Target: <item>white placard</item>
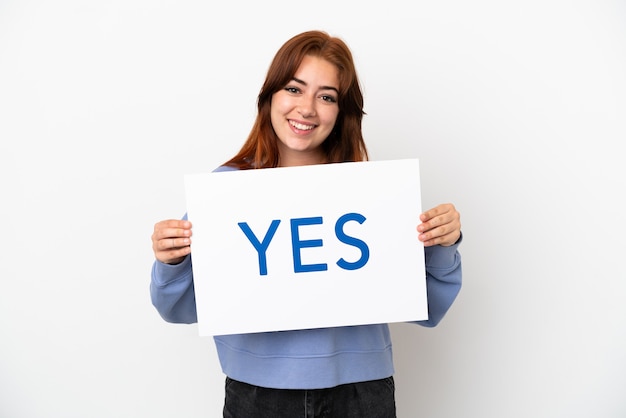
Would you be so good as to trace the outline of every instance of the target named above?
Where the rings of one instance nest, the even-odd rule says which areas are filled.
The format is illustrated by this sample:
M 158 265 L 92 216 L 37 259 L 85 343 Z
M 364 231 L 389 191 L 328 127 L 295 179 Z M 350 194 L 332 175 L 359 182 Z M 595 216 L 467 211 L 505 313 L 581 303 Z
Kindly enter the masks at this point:
M 402 160 L 361 162 L 253 170 L 190 174 L 185 176 L 188 218 L 193 223 L 192 258 L 199 330 L 202 336 L 412 321 L 428 319 L 423 245 L 417 238 L 416 228 L 421 210 L 419 164 L 417 159 Z

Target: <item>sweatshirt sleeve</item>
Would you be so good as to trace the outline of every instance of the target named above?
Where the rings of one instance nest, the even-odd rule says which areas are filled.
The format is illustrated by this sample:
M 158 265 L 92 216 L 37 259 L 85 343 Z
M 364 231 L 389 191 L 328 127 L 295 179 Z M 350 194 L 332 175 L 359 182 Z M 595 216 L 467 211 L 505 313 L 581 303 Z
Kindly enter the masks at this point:
M 188 324 L 197 322 L 197 316 L 193 278 L 191 256 L 187 256 L 182 262 L 176 265 L 171 265 L 155 260 L 152 267 L 150 287 L 150 292 L 152 303 L 165 321 L 173 323 L 184 323 Z
M 461 256 L 457 249 L 462 240 L 462 236 L 454 245 L 446 247 L 441 246 L 425 247 L 426 280 L 427 288 L 428 305 L 429 319 L 424 321 L 416 321 L 417 324 L 427 327 L 434 327 L 440 322 L 447 312 L 456 298 L 461 288 L 462 280 Z

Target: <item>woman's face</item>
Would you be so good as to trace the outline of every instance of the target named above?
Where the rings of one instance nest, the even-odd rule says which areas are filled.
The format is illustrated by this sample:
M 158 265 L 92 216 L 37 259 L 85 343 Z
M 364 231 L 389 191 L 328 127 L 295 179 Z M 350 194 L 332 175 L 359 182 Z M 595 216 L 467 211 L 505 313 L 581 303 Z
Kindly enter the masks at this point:
M 316 164 L 325 162 L 325 156 L 320 146 L 332 132 L 339 112 L 338 101 L 338 93 L 339 87 L 338 70 L 334 65 L 327 61 L 317 57 L 306 55 L 293 78 L 284 88 L 273 95 L 271 101 L 271 121 L 273 128 L 279 139 L 278 146 L 280 157 L 279 166 L 290 166 Z

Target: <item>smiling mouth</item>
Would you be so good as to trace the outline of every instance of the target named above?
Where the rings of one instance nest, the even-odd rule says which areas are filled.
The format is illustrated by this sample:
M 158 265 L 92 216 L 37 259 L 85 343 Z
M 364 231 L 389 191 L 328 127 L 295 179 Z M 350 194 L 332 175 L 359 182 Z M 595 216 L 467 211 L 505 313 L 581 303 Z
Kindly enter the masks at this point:
M 315 125 L 307 125 L 303 124 L 290 120 L 289 119 L 289 124 L 293 127 L 299 130 L 307 131 L 312 129 L 315 128 Z

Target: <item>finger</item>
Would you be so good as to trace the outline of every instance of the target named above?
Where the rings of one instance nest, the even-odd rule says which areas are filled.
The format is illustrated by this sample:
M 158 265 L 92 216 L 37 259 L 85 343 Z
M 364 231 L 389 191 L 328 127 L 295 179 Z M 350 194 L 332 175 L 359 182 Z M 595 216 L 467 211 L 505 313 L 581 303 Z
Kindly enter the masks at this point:
M 427 246 L 434 245 L 452 245 L 460 238 L 460 223 L 449 223 L 424 233 L 419 234 L 418 238 Z
M 460 236 L 460 227 L 461 229 L 460 217 L 455 216 L 450 218 L 452 219 L 439 225 L 431 228 L 432 225 L 428 224 L 418 226 L 419 237 L 420 241 L 430 243 L 435 242 L 442 245 L 446 243 L 449 245 L 453 244 Z M 440 216 L 436 218 L 438 221 L 444 218 Z M 432 220 L 431 223 L 435 223 Z M 443 237 L 443 240 L 439 239 Z
M 419 234 L 419 239 L 424 242 L 428 241 L 433 240 L 446 235 L 453 232 L 454 228 L 448 224 L 441 226 L 431 229 L 426 232 Z
M 441 204 L 424 212 L 420 215 L 420 219 L 424 222 L 428 221 L 433 218 L 438 216 L 455 210 L 454 205 L 448 203 L 445 204 Z
M 451 233 L 446 235 L 437 237 L 423 241 L 423 245 L 426 247 L 437 245 L 446 246 L 450 246 L 456 243 L 460 237 L 460 233 Z
M 156 259 L 164 263 L 171 264 L 177 264 L 183 261 L 184 257 L 191 253 L 191 246 L 190 248 L 191 240 L 188 238 L 164 238 L 166 239 L 159 240 L 153 243 L 153 248 Z
M 191 229 L 191 222 L 187 220 L 171 219 L 167 219 L 169 220 L 164 220 L 156 223 L 154 227 L 154 231 L 159 230 L 171 228 L 187 229 Z
M 168 220 L 157 223 L 154 228 L 153 239 L 160 240 L 168 238 L 179 237 L 191 237 L 191 223 L 188 221 L 172 220 Z
M 157 241 L 156 246 L 158 251 L 169 251 L 178 249 L 190 246 L 191 242 L 190 238 L 166 238 Z
M 160 261 L 167 264 L 177 264 L 183 261 L 184 258 L 191 253 L 191 248 L 188 246 L 180 248 L 165 251 L 155 252 L 156 259 Z
M 424 213 L 421 217 L 423 222 L 417 228 L 418 232 L 425 232 L 445 224 L 452 223 L 458 223 L 460 228 L 460 214 L 456 210 L 452 204 L 443 204 Z M 431 218 L 427 217 L 433 215 Z
M 427 232 L 440 227 L 444 226 L 449 225 L 453 226 L 457 224 L 461 225 L 459 221 L 460 218 L 456 212 L 452 213 L 446 213 L 442 215 L 437 216 L 427 221 L 420 224 L 417 228 L 418 232 L 422 233 Z
M 444 223 L 446 223 L 446 220 L 442 217 L 444 216 L 438 216 L 431 218 L 427 221 L 423 222 L 419 225 L 418 226 L 418 231 L 421 232 L 425 232 L 433 229 L 439 226 Z

